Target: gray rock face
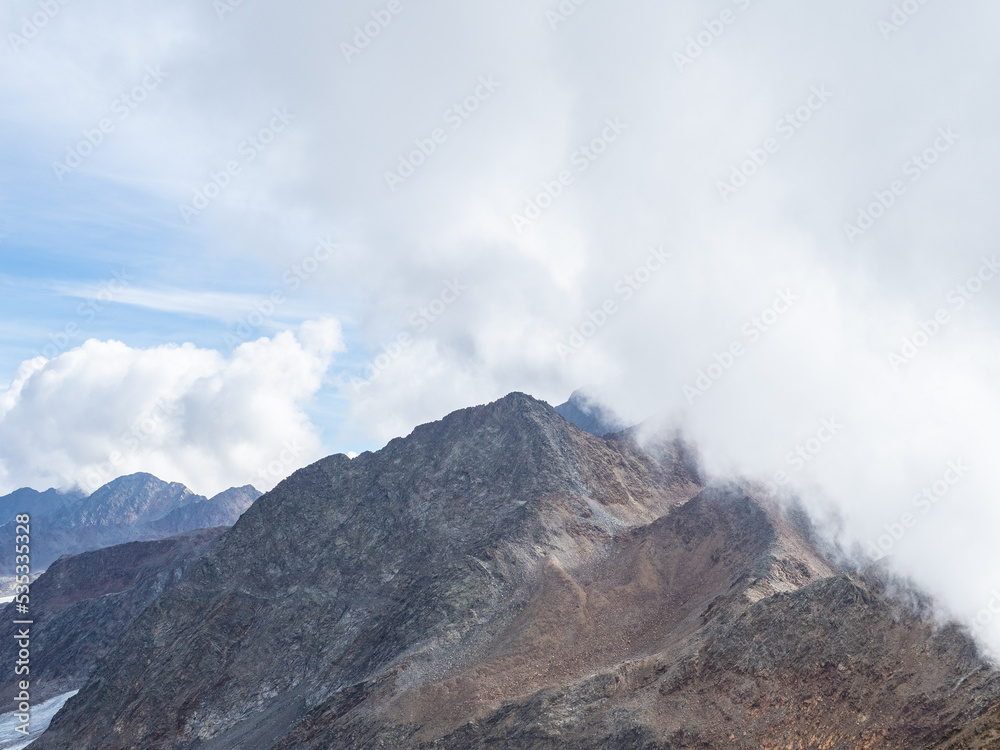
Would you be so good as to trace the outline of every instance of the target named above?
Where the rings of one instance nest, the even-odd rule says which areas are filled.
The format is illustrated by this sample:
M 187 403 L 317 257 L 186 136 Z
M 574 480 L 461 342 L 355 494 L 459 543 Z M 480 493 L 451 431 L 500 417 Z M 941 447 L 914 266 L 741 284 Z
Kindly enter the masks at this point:
M 32 630 L 31 693 L 35 706 L 51 697 L 80 688 L 139 614 L 158 596 L 178 583 L 188 567 L 206 553 L 225 528 L 201 530 L 159 541 L 131 543 L 58 559 L 31 585 L 31 617 L 36 622 Z M 14 674 L 14 650 L 8 647 L 13 641 L 16 617 L 8 604 L 0 621 L 0 668 L 7 674 Z M 5 680 L 0 686 L 0 703 L 7 706 L 16 692 L 13 680 Z
M 73 554 L 134 541 L 158 539 L 195 529 L 232 525 L 260 493 L 250 486 L 228 490 L 209 500 L 178 483 L 167 483 L 149 474 L 139 473 L 115 479 L 86 497 L 80 497 L 47 515 L 37 512 L 32 515 L 32 568 L 41 571 L 63 554 Z M 15 524 L 12 520 L 0 527 L 0 574 L 13 572 Z
M 258 721 L 280 737 L 304 711 L 390 667 L 415 684 L 448 670 L 460 651 L 474 651 L 508 612 L 509 601 L 556 550 L 569 565 L 604 551 L 619 532 L 650 522 L 698 492 L 669 444 L 652 456 L 627 442 L 605 442 L 573 428 L 543 403 L 517 393 L 489 406 L 463 410 L 354 460 L 336 455 L 298 472 L 256 503 L 180 586 L 150 606 L 90 682 L 66 707 L 43 741 L 50 746 L 177 747 L 198 740 L 222 746 L 244 721 Z
M 547 405 L 520 393 L 491 404 L 457 412 L 354 460 L 334 455 L 300 471 L 259 499 L 180 582 L 146 609 L 31 750 L 102 748 L 173 750 L 420 748 L 425 749 L 675 748 L 925 748 L 983 713 L 1000 698 L 1000 678 L 959 630 L 935 628 L 923 615 L 892 604 L 876 581 L 846 576 L 816 551 L 801 523 L 735 485 L 702 488 L 677 440 L 640 447 L 627 431 L 602 440 L 575 428 Z

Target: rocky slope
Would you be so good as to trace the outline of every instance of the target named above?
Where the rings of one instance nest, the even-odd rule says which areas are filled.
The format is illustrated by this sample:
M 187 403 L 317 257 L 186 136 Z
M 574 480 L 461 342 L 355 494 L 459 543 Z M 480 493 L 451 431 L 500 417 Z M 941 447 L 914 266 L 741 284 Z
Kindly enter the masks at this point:
M 36 625 L 32 628 L 31 693 L 36 705 L 49 698 L 81 687 L 140 613 L 161 594 L 177 584 L 188 567 L 203 556 L 225 528 L 205 529 L 158 541 L 131 543 L 58 559 L 31 587 L 31 615 Z M 8 605 L 0 622 L 0 669 L 5 674 L 14 674 L 14 650 L 7 646 L 13 642 L 15 616 Z M 0 704 L 8 705 L 16 691 L 13 679 L 0 682 Z
M 957 629 L 936 630 L 925 618 L 887 600 L 879 583 L 833 574 L 827 563 L 810 551 L 805 539 L 736 488 L 710 489 L 667 517 L 624 536 L 612 555 L 590 568 L 547 574 L 511 630 L 493 641 L 488 655 L 414 689 L 400 690 L 398 675 L 382 676 L 345 689 L 309 714 L 277 747 L 291 748 L 524 748 L 737 748 L 741 750 L 893 748 L 916 750 L 950 735 L 1000 699 L 1000 678 L 976 653 L 972 643 Z
M 662 748 L 928 748 L 976 720 L 1000 699 L 1000 678 L 958 629 L 933 627 L 924 613 L 893 604 L 878 581 L 843 575 L 815 550 L 806 524 L 734 485 L 703 487 L 685 447 L 678 440 L 639 446 L 630 430 L 601 439 L 575 428 L 542 402 L 515 393 L 491 405 L 459 411 L 355 460 L 335 455 L 298 472 L 259 500 L 180 582 L 148 607 L 32 749 L 125 748 L 221 750 L 241 748 Z
M 251 486 L 230 489 L 210 499 L 197 495 L 182 484 L 165 482 L 149 474 L 139 473 L 115 479 L 88 496 L 80 497 L 49 514 L 37 512 L 32 515 L 32 568 L 40 572 L 62 554 L 73 554 L 134 541 L 158 539 L 196 529 L 232 525 L 260 494 Z M 14 521 L 0 526 L 0 574 L 13 573 Z
M 959 731 L 940 744 L 935 746 L 933 750 L 995 750 L 1000 747 L 1000 704 L 986 714 L 967 724 Z

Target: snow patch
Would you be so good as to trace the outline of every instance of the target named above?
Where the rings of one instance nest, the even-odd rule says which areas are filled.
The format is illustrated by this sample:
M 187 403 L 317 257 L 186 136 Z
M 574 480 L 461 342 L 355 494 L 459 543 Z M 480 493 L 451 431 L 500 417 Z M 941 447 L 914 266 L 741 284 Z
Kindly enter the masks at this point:
M 39 705 L 31 707 L 31 730 L 27 738 L 14 730 L 20 723 L 13 712 L 5 713 L 0 716 L 0 750 L 22 750 L 26 748 L 44 732 L 55 715 L 71 697 L 79 691 L 71 691 L 52 698 Z

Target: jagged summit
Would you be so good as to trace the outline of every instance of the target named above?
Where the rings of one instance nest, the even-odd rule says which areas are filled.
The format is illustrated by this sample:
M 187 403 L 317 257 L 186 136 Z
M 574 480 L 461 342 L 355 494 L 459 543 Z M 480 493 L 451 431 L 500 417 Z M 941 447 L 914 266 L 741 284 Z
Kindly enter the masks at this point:
M 483 430 L 501 432 L 508 432 L 520 430 L 535 433 L 542 429 L 551 434 L 564 431 L 564 421 L 548 403 L 521 392 L 513 392 L 491 403 L 453 411 L 440 420 L 416 426 L 409 437 L 421 439 L 426 435 L 448 436 L 460 432 Z M 390 442 L 389 447 L 405 439 L 399 438 Z
M 148 522 L 156 519 L 175 509 L 202 498 L 182 484 L 165 482 L 148 473 L 137 473 L 116 478 L 99 488 L 83 501 L 76 503 L 60 515 L 72 526 L 110 526 Z

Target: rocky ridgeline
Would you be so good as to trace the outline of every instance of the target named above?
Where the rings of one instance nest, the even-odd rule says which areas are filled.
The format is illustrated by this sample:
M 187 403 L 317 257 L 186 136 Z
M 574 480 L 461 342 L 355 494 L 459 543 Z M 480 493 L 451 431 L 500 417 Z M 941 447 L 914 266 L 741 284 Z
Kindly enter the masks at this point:
M 599 438 L 574 427 L 545 403 L 515 393 L 493 404 L 459 411 L 354 460 L 334 455 L 298 472 L 260 499 L 181 578 L 141 613 L 32 750 L 98 748 L 193 749 L 525 748 L 828 748 L 930 748 L 979 721 L 1000 701 L 1000 677 L 957 627 L 935 627 L 925 612 L 895 603 L 878 580 L 840 571 L 815 548 L 807 524 L 736 485 L 703 486 L 689 449 L 678 439 L 638 444 L 634 430 Z

